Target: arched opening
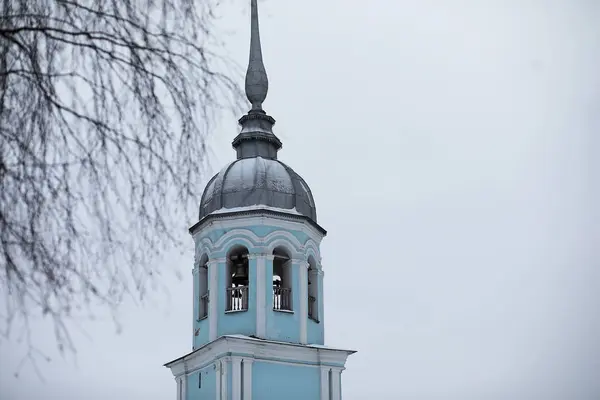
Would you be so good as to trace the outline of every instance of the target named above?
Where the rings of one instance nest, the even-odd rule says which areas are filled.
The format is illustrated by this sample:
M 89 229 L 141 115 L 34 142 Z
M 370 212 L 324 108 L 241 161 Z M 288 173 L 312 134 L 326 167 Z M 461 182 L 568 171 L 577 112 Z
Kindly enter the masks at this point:
M 316 263 L 313 257 L 311 255 L 308 261 L 309 265 L 307 277 L 308 295 L 308 317 L 314 321 L 319 322 L 318 316 L 319 310 L 319 287 L 318 271 Z
M 249 276 L 248 249 L 242 246 L 236 246 L 229 253 L 227 260 L 226 287 L 226 296 L 227 302 L 226 307 L 226 311 L 244 311 L 248 309 L 248 294 Z
M 202 320 L 208 316 L 208 300 L 209 296 L 208 279 L 208 255 L 203 255 L 200 260 L 200 261 L 197 279 L 198 279 L 198 320 Z
M 283 247 L 276 247 L 273 252 L 274 259 L 273 262 L 273 309 L 277 311 L 292 311 L 292 274 L 291 259 L 288 252 Z

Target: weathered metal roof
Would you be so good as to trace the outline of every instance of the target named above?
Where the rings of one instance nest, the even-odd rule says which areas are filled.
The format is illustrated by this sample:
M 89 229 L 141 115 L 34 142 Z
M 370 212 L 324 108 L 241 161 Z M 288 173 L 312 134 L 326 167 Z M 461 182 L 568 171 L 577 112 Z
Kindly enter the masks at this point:
M 255 157 L 238 159 L 225 167 L 209 181 L 202 197 L 199 218 L 201 219 L 207 215 L 222 209 L 231 209 L 258 205 L 262 205 L 306 216 L 317 223 L 316 208 L 312 194 L 306 182 L 288 166 L 278 160 L 257 156 Z

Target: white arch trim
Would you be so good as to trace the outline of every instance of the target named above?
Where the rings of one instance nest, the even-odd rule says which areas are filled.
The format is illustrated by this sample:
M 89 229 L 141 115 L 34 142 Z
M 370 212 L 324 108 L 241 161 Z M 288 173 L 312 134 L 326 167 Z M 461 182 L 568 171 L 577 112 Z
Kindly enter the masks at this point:
M 249 229 L 233 229 L 221 237 L 214 243 L 213 247 L 213 251 L 219 251 L 223 249 L 225 244 L 229 242 L 233 238 L 240 238 L 252 243 L 251 245 L 252 247 L 259 246 L 262 239 Z
M 211 240 L 210 239 L 205 237 L 205 238 L 201 239 L 197 244 L 196 242 L 195 253 L 195 264 L 200 262 L 202 256 L 205 254 L 210 257 L 210 255 L 212 252 L 213 245 Z
M 216 253 L 225 251 L 229 251 L 234 245 L 239 244 L 244 246 L 249 249 L 257 247 L 257 245 L 247 238 L 242 236 L 235 236 L 230 238 L 220 246 L 216 248 L 211 252 L 211 257 Z
M 309 239 L 304 245 L 305 253 L 307 256 L 307 261 L 309 255 L 313 255 L 317 264 L 321 264 L 321 259 L 319 247 L 315 242 Z
M 301 258 L 301 254 L 292 246 L 291 246 L 289 241 L 285 238 L 278 238 L 271 241 L 266 248 L 266 251 L 270 256 L 276 248 L 279 247 L 284 248 L 288 252 L 291 259 L 296 259 Z
M 318 259 L 317 255 L 314 253 L 313 249 L 307 249 L 306 253 L 306 257 L 307 269 L 309 266 L 309 260 L 311 256 L 314 258 L 316 264 L 313 266 L 317 269 L 316 270 L 320 271 L 321 269 L 321 264 Z
M 302 248 L 302 243 L 297 239 L 298 238 L 288 231 L 282 230 L 278 230 L 273 232 L 272 232 L 265 236 L 263 239 L 265 243 L 269 243 L 270 242 L 279 236 L 283 236 L 291 242 L 294 246 L 296 250 L 298 250 Z
M 206 236 L 199 241 L 196 246 L 196 259 L 198 263 L 201 257 L 207 253 L 211 259 L 214 253 L 220 252 L 226 250 L 236 241 L 248 247 L 264 247 L 269 255 L 278 246 L 282 246 L 291 252 L 292 258 L 304 258 L 307 260 L 311 254 L 314 258 L 320 270 L 321 259 L 319 247 L 316 241 L 310 238 L 303 244 L 299 240 L 294 234 L 284 230 L 278 230 L 270 233 L 264 237 L 260 237 L 251 230 L 246 228 L 233 229 L 222 236 L 214 243 Z

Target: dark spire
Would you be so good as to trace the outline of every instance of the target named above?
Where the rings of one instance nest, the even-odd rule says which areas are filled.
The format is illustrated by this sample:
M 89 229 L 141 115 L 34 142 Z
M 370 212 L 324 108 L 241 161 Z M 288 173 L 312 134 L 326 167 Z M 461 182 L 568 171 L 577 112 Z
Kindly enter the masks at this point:
M 249 62 L 245 82 L 245 91 L 248 99 L 252 105 L 252 111 L 262 110 L 262 104 L 266 98 L 268 90 L 268 79 L 263 61 L 259 28 L 257 0 L 251 0 L 251 36 Z
M 245 93 L 252 106 L 250 111 L 239 120 L 242 129 L 240 133 L 234 140 L 232 144 L 236 150 L 238 159 L 243 158 L 258 157 L 276 159 L 278 150 L 283 146 L 280 141 L 273 133 L 271 129 L 276 121 L 263 110 L 262 105 L 266 98 L 268 90 L 268 79 L 263 61 L 259 30 L 258 9 L 257 0 L 251 0 L 251 36 L 249 62 L 245 82 Z

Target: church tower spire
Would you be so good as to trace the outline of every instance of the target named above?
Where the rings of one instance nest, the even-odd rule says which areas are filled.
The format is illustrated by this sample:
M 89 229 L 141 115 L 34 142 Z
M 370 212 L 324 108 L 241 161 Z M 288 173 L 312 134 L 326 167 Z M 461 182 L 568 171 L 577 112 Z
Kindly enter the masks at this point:
M 245 86 L 245 93 L 252 106 L 251 112 L 263 112 L 262 105 L 266 98 L 268 90 L 268 79 L 262 56 L 262 51 L 260 37 L 257 0 L 251 0 L 251 32 L 250 51 L 248 68 L 246 73 Z
M 177 385 L 177 400 L 274 400 L 286 397 L 292 400 L 341 400 L 341 375 L 347 359 L 355 351 L 326 347 L 324 341 L 323 268 L 321 263 L 320 244 L 327 233 L 317 222 L 315 201 L 307 183 L 294 170 L 276 158 L 282 144 L 273 132 L 274 119 L 264 111 L 263 106 L 268 90 L 268 80 L 262 57 L 259 29 L 257 0 L 251 0 L 251 31 L 249 65 L 246 76 L 245 89 L 251 108 L 239 121 L 241 130 L 232 143 L 238 157 L 209 180 L 200 202 L 199 221 L 189 229 L 195 244 L 195 259 L 193 273 L 192 352 L 166 364 L 175 377 Z
M 282 147 L 282 143 L 274 134 L 272 130 L 275 120 L 264 111 L 262 105 L 267 96 L 269 84 L 267 75 L 263 60 L 260 37 L 257 0 L 251 0 L 251 32 L 249 60 L 245 81 L 245 93 L 251 105 L 251 110 L 238 121 L 242 127 L 240 134 L 234 140 L 232 144 L 236 150 L 238 159 L 255 157 L 259 156 L 268 159 L 276 159 L 278 150 Z

